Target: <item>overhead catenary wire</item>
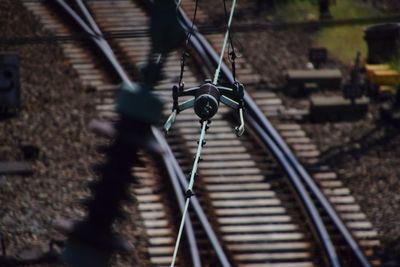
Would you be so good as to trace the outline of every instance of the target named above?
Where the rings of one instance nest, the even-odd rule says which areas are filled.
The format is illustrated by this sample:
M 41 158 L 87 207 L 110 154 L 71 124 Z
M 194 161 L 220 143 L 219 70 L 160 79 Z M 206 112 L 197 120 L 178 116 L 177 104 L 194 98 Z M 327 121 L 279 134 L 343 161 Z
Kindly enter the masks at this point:
M 180 225 L 175 246 L 171 263 L 170 267 L 174 267 L 176 261 L 177 255 L 179 248 L 183 230 L 185 224 L 187 213 L 189 208 L 190 200 L 193 195 L 193 188 L 196 176 L 197 176 L 197 171 L 202 149 L 205 143 L 205 136 L 208 126 L 208 120 L 202 122 L 201 132 L 199 140 L 195 158 L 191 173 L 188 187 L 186 193 L 186 201 L 185 206 L 183 211 Z
M 170 179 L 172 183 L 174 190 L 178 200 L 179 207 L 182 213 L 186 213 L 185 210 L 187 203 L 181 193 L 181 184 L 179 180 L 185 179 L 184 175 L 180 176 L 177 172 L 177 169 L 179 169 L 179 164 L 178 166 L 174 165 L 174 158 L 172 153 L 168 145 L 162 135 L 161 132 L 154 127 L 152 127 L 152 132 L 159 144 L 165 152 L 162 158 L 165 166 L 169 174 Z M 192 255 L 198 254 L 198 246 L 195 239 L 193 235 L 187 235 L 190 250 Z M 198 267 L 202 266 L 200 257 L 192 257 L 193 267 Z M 185 224 L 189 229 L 193 229 L 192 223 L 189 217 L 185 217 Z M 182 232 L 179 233 L 182 235 Z
M 220 72 L 221 66 L 223 59 L 226 47 L 228 40 L 229 35 L 233 17 L 234 12 L 236 5 L 237 0 L 233 0 L 229 18 L 227 26 L 227 30 L 226 30 L 222 48 L 221 51 L 219 60 L 216 71 L 215 72 L 213 80 L 213 84 L 217 84 Z
M 182 0 L 176 0 L 176 5 L 178 10 L 182 2 Z
M 392 22 L 397 23 L 400 19 L 400 15 L 398 14 L 387 16 L 368 17 L 358 18 L 336 19 L 322 21 L 272 22 L 256 23 L 247 23 L 239 22 L 235 23 L 235 32 L 246 32 L 261 32 L 273 29 L 277 30 L 281 29 L 298 28 L 332 27 L 339 26 L 361 24 L 368 24 L 388 22 Z M 66 43 L 78 41 L 84 41 L 96 37 L 96 33 L 94 36 L 86 32 L 79 32 L 68 35 L 57 35 L 19 36 L 4 36 L 0 37 L 0 45 L 30 45 L 54 43 Z M 148 37 L 149 33 L 147 28 L 138 27 L 129 30 L 111 31 L 102 31 L 102 37 L 110 40 L 117 39 L 124 39 L 133 38 Z M 212 34 L 225 32 L 225 27 L 208 24 L 202 24 L 193 29 L 193 33 Z
M 216 234 L 207 218 L 206 214 L 202 208 L 198 199 L 193 195 L 191 202 L 194 209 L 194 212 L 197 216 L 210 242 L 216 253 L 216 255 L 220 262 L 222 267 L 231 267 L 227 257 L 218 239 Z M 60 2 L 57 3 L 62 7 L 63 11 L 67 11 L 68 15 L 75 20 L 80 21 L 78 23 L 86 37 L 95 43 L 101 50 L 106 59 L 114 69 L 116 64 L 120 65 L 122 70 L 122 67 L 116 58 L 114 53 L 112 53 L 110 45 L 106 48 L 102 43 L 98 42 L 98 39 L 103 39 L 106 34 L 96 35 L 84 21 L 77 19 L 80 17 L 74 12 L 73 12 Z M 169 162 L 171 165 L 166 166 L 170 172 L 172 166 L 182 190 L 187 188 L 188 183 L 183 172 L 164 137 L 158 129 L 153 126 L 152 129 L 153 136 L 157 141 L 160 146 L 164 148 L 163 150 L 168 151 L 168 153 L 162 155 L 165 161 Z M 193 267 L 197 267 L 201 266 L 196 243 L 194 237 L 194 232 L 191 223 L 188 223 L 185 228 L 192 257 Z M 125 76 L 120 73 L 115 71 L 122 82 L 126 76 Z M 175 177 L 171 172 L 169 176 L 172 182 Z M 190 222 L 190 216 L 185 219 Z M 186 25 L 182 25 L 187 29 Z
M 185 224 L 185 218 L 186 218 L 190 203 L 190 200 L 193 195 L 193 188 L 196 176 L 197 176 L 197 171 L 202 149 L 205 143 L 205 135 L 208 128 L 208 120 L 204 120 L 200 122 L 202 123 L 201 131 L 195 158 L 190 176 L 189 184 L 186 193 L 186 201 L 182 216 L 176 241 L 172 258 L 170 267 L 174 267 L 176 260 L 181 240 L 182 234 Z M 213 84 L 217 84 L 220 69 L 228 40 L 234 12 L 236 4 L 236 0 L 233 1 L 230 14 L 220 57 L 220 62 L 216 70 L 214 75 Z M 194 18 L 191 25 L 186 41 L 186 46 L 183 52 L 182 59 L 180 78 L 180 84 L 182 81 L 182 77 L 183 75 L 186 52 L 187 47 L 191 37 L 192 36 L 195 23 L 194 19 L 195 19 L 197 11 L 198 1 L 196 2 L 194 13 Z M 179 6 L 176 8 L 179 9 Z
M 63 9 L 68 12 L 71 17 L 75 20 L 79 21 L 78 24 L 86 31 L 92 36 L 92 41 L 100 48 L 107 59 L 111 64 L 113 68 L 117 68 L 119 66 L 120 71 L 116 71 L 121 81 L 127 83 L 131 83 L 127 75 L 123 75 L 124 71 L 121 65 L 120 65 L 107 41 L 104 40 L 102 36 L 101 31 L 93 19 L 91 21 L 91 27 L 95 30 L 98 37 L 97 39 L 94 33 L 86 23 L 80 19 L 80 18 L 76 13 L 72 12 L 71 13 L 72 9 L 65 3 L 61 0 L 57 0 Z M 193 267 L 201 267 L 201 262 L 197 246 L 195 239 L 194 232 L 190 218 L 186 218 L 187 225 L 186 230 L 188 241 L 191 246 L 190 249 L 192 256 Z M 176 183 L 176 178 L 172 173 L 170 167 L 172 166 L 174 169 L 175 175 L 179 168 L 180 167 L 172 164 L 166 164 L 166 168 L 169 169 L 171 177 L 170 177 L 175 187 Z M 89 12 L 83 4 L 80 8 L 87 10 L 86 16 L 92 17 Z M 153 134 L 157 131 L 153 125 L 152 130 Z M 99 42 L 99 39 L 103 39 L 104 42 Z M 161 137 L 159 139 L 166 141 Z M 179 202 L 180 206 L 182 206 L 180 200 Z M 211 235 L 213 233 L 208 233 Z M 84 13 L 86 12 L 82 10 Z M 174 189 L 177 190 L 177 188 Z
M 254 118 L 255 126 L 265 132 L 259 132 L 263 135 L 266 133 L 269 138 L 265 139 L 272 150 L 276 150 L 279 154 L 283 152 L 283 167 L 291 165 L 296 172 L 293 178 L 300 178 L 304 182 L 311 191 L 312 194 L 317 198 L 319 203 L 323 206 L 334 223 L 346 241 L 353 251 L 361 266 L 365 267 L 369 267 L 371 266 L 357 243 L 343 222 L 334 210 L 330 203 L 319 189 L 313 180 L 304 168 L 298 161 L 286 144 L 273 127 L 267 118 L 256 105 L 249 95 L 245 91 L 245 103 L 249 114 L 251 118 Z M 199 34 L 195 34 L 194 38 L 191 39 L 199 48 L 198 52 L 201 53 L 205 52 L 202 58 L 208 62 L 210 60 L 217 64 L 218 60 L 218 56 L 217 54 L 205 38 Z M 234 82 L 231 77 L 229 68 L 222 62 L 221 69 L 223 77 L 230 82 Z M 182 19 L 186 25 L 190 22 L 183 12 L 181 13 Z M 332 261 L 336 262 L 337 258 L 333 256 Z
M 232 35 L 233 35 L 231 31 L 230 30 L 229 37 L 229 41 L 230 45 L 228 48 L 228 58 L 231 63 L 233 80 L 236 81 L 236 59 L 237 57 L 233 41 Z M 227 8 L 226 7 L 226 0 L 223 0 L 223 2 L 225 18 L 228 20 Z M 232 49 L 231 51 L 229 50 Z
M 195 1 L 195 6 L 193 15 L 192 24 L 186 38 L 185 45 L 185 46 L 182 52 L 181 59 L 181 66 L 179 80 L 179 86 L 183 86 L 183 83 L 182 83 L 185 66 L 187 54 L 187 52 L 191 36 L 192 36 L 194 31 L 195 23 L 198 7 L 198 0 Z M 177 5 L 177 10 L 179 7 L 179 5 Z
M 218 258 L 222 267 L 231 267 L 231 265 L 227 258 L 219 241 L 215 233 L 212 229 L 211 223 L 207 220 L 207 217 L 203 210 L 197 197 L 194 195 L 191 199 L 191 203 L 198 218 L 203 227 Z M 180 166 L 171 149 L 160 131 L 153 126 L 152 130 L 155 137 L 158 142 L 165 152 L 164 157 L 166 157 L 168 162 L 169 162 L 173 165 L 175 173 L 181 185 L 182 190 L 185 190 L 189 184 Z

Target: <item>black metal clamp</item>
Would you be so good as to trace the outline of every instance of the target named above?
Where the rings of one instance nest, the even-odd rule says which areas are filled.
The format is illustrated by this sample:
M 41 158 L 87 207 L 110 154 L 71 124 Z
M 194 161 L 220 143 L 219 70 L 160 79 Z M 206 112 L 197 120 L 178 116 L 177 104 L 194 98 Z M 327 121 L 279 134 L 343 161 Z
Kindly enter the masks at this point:
M 239 118 L 240 122 L 239 126 L 235 127 L 236 136 L 241 136 L 244 132 L 244 120 L 243 116 L 244 104 L 244 87 L 240 82 L 235 82 L 232 86 L 232 88 L 228 87 L 220 86 L 213 84 L 210 80 L 206 80 L 205 83 L 197 87 L 193 87 L 188 89 L 184 89 L 183 84 L 173 86 L 172 92 L 173 98 L 173 106 L 171 114 L 164 125 L 164 130 L 168 133 L 176 119 L 177 114 L 186 109 L 193 108 L 197 116 L 203 121 L 212 119 L 217 112 L 221 102 L 227 106 L 239 112 Z M 190 99 L 185 101 L 180 104 L 178 98 L 184 96 L 193 96 Z

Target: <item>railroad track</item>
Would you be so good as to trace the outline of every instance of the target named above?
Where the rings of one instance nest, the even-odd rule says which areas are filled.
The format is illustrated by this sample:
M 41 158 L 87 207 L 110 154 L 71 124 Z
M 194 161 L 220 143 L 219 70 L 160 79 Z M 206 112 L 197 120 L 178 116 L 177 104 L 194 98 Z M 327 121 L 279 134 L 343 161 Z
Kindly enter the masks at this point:
M 272 155 L 261 148 L 261 141 L 252 134 L 248 134 L 238 139 L 234 133 L 229 110 L 221 107 L 207 134 L 207 143 L 203 152 L 203 160 L 200 165 L 199 178 L 195 186 L 195 191 L 213 227 L 232 266 L 325 266 L 323 251 L 316 241 L 301 207 L 289 186 L 284 173 Z M 303 163 L 314 167 L 312 175 L 320 188 L 329 199 L 373 265 L 379 265 L 373 250 L 379 244 L 375 232 L 350 193 L 330 167 L 318 165 L 318 150 L 297 123 L 279 120 L 279 111 L 284 109 L 281 100 L 273 93 L 266 91 L 256 91 L 252 85 L 257 84 L 260 78 L 242 57 L 238 62 L 237 78 L 246 85 L 249 92 L 265 115 L 273 118 L 272 122 L 283 138 Z M 171 196 L 174 190 L 157 162 L 148 156 L 142 155 L 143 166 L 135 167 L 133 171 L 139 180 L 133 191 L 137 201 L 137 208 L 142 218 L 147 246 L 139 248 L 148 262 L 147 266 L 167 266 L 170 262 L 179 219 L 174 214 L 179 215 L 178 206 Z M 61 44 L 67 58 L 80 77 L 83 86 L 94 88 L 96 92 L 96 105 L 100 118 L 114 118 L 113 105 L 118 82 L 104 67 L 105 63 L 84 44 L 72 42 Z M 147 28 L 148 18 L 143 4 L 128 0 L 93 1 L 86 2 L 101 29 L 105 31 L 132 30 Z M 185 111 L 179 115 L 174 129 L 168 138 L 168 142 L 185 174 L 189 174 L 199 132 L 198 117 L 191 111 Z M 149 37 L 111 40 L 111 44 L 118 58 L 130 75 L 136 71 L 130 65 L 144 63 L 150 48 Z M 42 1 L 23 1 L 26 7 L 38 16 L 44 27 L 58 35 L 67 35 L 77 30 L 68 26 L 62 16 Z M 176 82 L 180 67 L 180 55 L 176 52 L 170 55 L 166 62 L 165 77 L 156 87 L 156 92 L 169 103 L 172 87 Z M 218 258 L 193 210 L 190 210 L 198 246 L 201 252 L 202 266 L 219 266 Z M 328 228 L 340 256 L 344 257 L 343 266 L 355 266 L 348 248 L 331 223 Z M 205 78 L 194 69 L 185 71 L 184 81 L 187 87 L 196 86 Z M 182 245 L 179 256 L 179 266 L 194 266 L 190 258 L 190 249 Z M 219 51 L 223 36 L 215 34 L 206 36 L 211 45 Z M 193 3 L 185 0 L 181 5 L 189 15 L 193 9 Z M 199 22 L 207 20 L 207 16 L 200 10 L 198 16 Z M 171 105 L 166 104 L 165 115 L 170 112 Z M 323 220 L 329 223 L 329 217 L 324 213 Z

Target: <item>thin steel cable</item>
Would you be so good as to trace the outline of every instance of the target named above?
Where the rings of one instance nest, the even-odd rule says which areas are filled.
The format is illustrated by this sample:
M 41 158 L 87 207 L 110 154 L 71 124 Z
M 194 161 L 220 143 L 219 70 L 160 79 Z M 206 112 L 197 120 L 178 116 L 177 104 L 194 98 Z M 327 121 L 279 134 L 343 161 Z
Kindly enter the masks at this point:
M 322 27 L 331 27 L 347 25 L 369 24 L 398 21 L 400 20 L 400 15 L 398 14 L 389 16 L 369 17 L 322 21 L 308 22 L 276 22 L 254 23 L 236 23 L 235 28 L 235 32 L 261 32 L 273 29 L 282 30 L 293 28 Z M 67 43 L 77 41 L 82 41 L 93 37 L 97 37 L 96 34 L 92 35 L 87 33 L 75 33 L 67 35 L 55 35 L 27 36 L 6 36 L 0 37 L 0 45 L 30 45 L 53 43 Z M 136 28 L 138 29 L 103 32 L 102 37 L 112 40 L 115 39 L 122 39 L 148 37 L 149 35 L 148 30 L 143 28 Z M 198 25 L 192 32 L 205 34 L 222 33 L 227 29 L 214 25 L 207 24 Z
M 88 21 L 88 23 L 91 27 L 94 33 L 100 38 L 104 38 L 100 29 L 94 20 L 87 7 L 85 3 L 81 0 L 75 0 L 75 1 L 79 7 L 87 21 Z
M 229 35 L 229 44 L 230 44 L 228 48 L 228 58 L 231 63 L 232 69 L 233 80 L 236 82 L 236 61 L 235 61 L 237 57 L 235 50 L 232 35 L 233 37 L 232 30 Z M 228 23 L 228 15 L 226 5 L 226 0 L 223 0 L 224 11 L 225 17 Z
M 170 267 L 174 267 L 175 265 L 176 260 L 179 247 L 183 231 L 186 217 L 186 213 L 187 214 L 190 202 L 190 198 L 187 198 L 185 204 L 184 210 L 183 211 L 180 225 L 178 233 L 177 238 L 175 245 L 174 251 Z
M 236 5 L 236 0 L 233 0 L 233 1 L 229 18 L 228 23 L 227 29 L 225 35 L 223 45 L 220 56 L 218 65 L 214 75 L 213 84 L 217 84 L 220 72 L 222 62 L 226 47 L 228 40 L 229 35 L 233 17 L 234 12 Z
M 175 1 L 177 7 L 176 7 L 178 10 L 182 2 L 182 0 L 179 0 Z
M 211 45 L 207 42 L 203 36 L 197 35 L 191 40 L 198 40 L 201 44 L 201 48 L 199 51 L 202 49 L 207 50 L 207 54 L 211 57 L 213 61 L 217 63 L 219 59 L 217 53 L 212 49 Z M 221 64 L 221 70 L 222 74 L 226 80 L 232 83 L 234 82 L 231 76 L 230 71 L 223 61 Z M 255 104 L 248 100 L 249 96 L 245 91 L 245 103 L 252 112 L 258 111 L 264 120 L 268 120 L 264 115 L 263 117 L 261 112 L 259 112 L 257 106 L 253 110 Z M 270 145 L 275 147 L 275 142 L 274 144 L 275 139 L 268 139 L 268 146 Z M 332 255 L 332 263 L 338 263 L 337 262 L 337 257 L 333 255 L 336 253 L 333 250 Z M 294 174 L 293 177 L 297 184 L 299 179 L 295 179 L 297 174 L 291 171 L 291 174 Z M 275 150 L 273 149 L 270 150 L 275 151 L 281 155 L 282 151 L 279 151 L 277 147 Z M 282 161 L 282 166 L 286 166 L 288 164 Z M 188 19 L 184 17 L 186 25 L 188 23 Z M 295 168 L 295 166 L 289 165 L 290 169 Z M 279 157 L 283 160 L 286 160 L 286 157 Z M 250 113 L 252 117 L 255 115 Z M 261 131 L 261 134 L 266 134 Z M 323 236 L 327 237 L 325 234 Z M 320 240 L 324 240 L 323 238 Z M 334 266 L 338 266 L 336 265 L 334 264 Z
M 232 51 L 235 55 L 235 50 L 233 42 L 233 40 L 232 36 L 233 36 L 232 32 L 229 33 L 229 37 L 230 49 L 231 47 L 233 51 Z M 228 16 L 226 4 L 226 0 L 223 0 L 224 11 L 225 17 L 228 23 Z M 228 55 L 229 53 L 229 47 L 228 49 Z
M 186 197 L 187 197 L 179 229 L 172 259 L 170 267 L 174 267 L 176 260 L 183 231 L 185 223 L 185 219 L 189 208 L 190 199 L 193 194 L 193 188 L 197 170 L 201 154 L 202 148 L 205 144 L 204 142 L 205 134 L 208 126 L 208 121 L 202 121 L 202 127 L 201 132 L 195 159 L 194 162 L 188 187 L 186 193 Z M 234 0 L 232 6 L 230 16 L 228 22 L 228 26 L 225 35 L 223 47 L 221 53 L 220 63 L 217 68 L 214 78 L 214 83 L 215 85 L 218 78 L 223 56 L 225 51 L 233 16 L 234 11 L 236 4 L 236 0 Z M 182 60 L 180 78 L 180 82 L 181 84 L 184 68 L 184 61 L 186 54 L 186 50 L 189 42 L 192 35 L 195 23 L 195 18 L 197 11 L 198 1 L 196 0 L 196 4 L 194 13 L 194 17 L 192 23 L 191 28 L 187 37 L 185 49 L 182 56 Z
M 231 267 L 227 257 L 222 248 L 214 231 L 195 194 L 191 199 L 191 203 L 196 214 L 212 246 L 218 257 L 222 267 Z M 152 127 L 153 134 L 158 142 L 165 152 L 163 156 L 167 158 L 165 159 L 172 164 L 176 175 L 183 191 L 188 187 L 188 182 L 180 166 L 163 135 L 159 130 L 154 127 Z
M 182 50 L 181 61 L 181 67 L 179 79 L 179 84 L 181 87 L 182 83 L 185 66 L 186 59 L 188 47 L 189 43 L 194 31 L 195 22 L 198 8 L 198 0 L 196 0 L 195 3 L 195 7 L 193 16 L 192 23 L 191 27 L 187 35 L 187 37 L 185 43 L 185 47 L 183 51 Z M 178 7 L 179 9 L 179 6 Z
M 198 166 L 200 159 L 202 148 L 204 145 L 205 136 L 207 129 L 208 122 L 207 120 L 202 122 L 202 125 L 200 137 L 198 142 L 198 146 L 193 166 L 189 183 L 186 193 L 186 197 L 187 197 L 184 210 L 183 212 L 179 229 L 172 259 L 170 267 L 174 267 L 175 265 L 176 260 L 182 235 L 183 229 L 185 224 L 185 220 L 188 210 L 190 202 L 190 199 L 193 194 L 193 188 L 196 175 Z

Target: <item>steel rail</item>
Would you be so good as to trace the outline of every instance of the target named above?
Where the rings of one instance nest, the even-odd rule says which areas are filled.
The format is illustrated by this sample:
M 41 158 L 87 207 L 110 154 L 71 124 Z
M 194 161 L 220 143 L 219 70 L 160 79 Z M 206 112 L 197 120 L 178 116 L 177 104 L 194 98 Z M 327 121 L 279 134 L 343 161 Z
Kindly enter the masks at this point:
M 335 249 L 327 230 L 317 209 L 310 196 L 305 189 L 300 178 L 295 171 L 290 165 L 283 153 L 275 144 L 271 138 L 266 139 L 266 135 L 263 135 L 263 132 L 259 130 L 259 126 L 255 122 L 255 120 L 250 120 L 250 125 L 255 129 L 263 143 L 272 153 L 287 175 L 296 193 L 304 208 L 309 219 L 313 224 L 312 226 L 313 232 L 324 249 L 324 254 L 326 257 L 327 263 L 332 267 L 339 267 L 341 266 Z M 197 39 L 203 47 L 207 54 L 201 54 L 201 58 L 210 57 L 215 63 L 216 66 L 219 62 L 219 57 L 215 51 L 204 37 L 195 33 L 192 39 Z M 221 74 L 227 81 L 232 83 L 234 82 L 233 77 L 229 70 L 225 64 L 221 64 Z M 188 25 L 190 24 L 190 20 L 183 11 L 184 10 L 180 9 L 180 15 L 184 24 Z M 248 96 L 245 91 L 245 96 Z
M 108 59 L 110 64 L 114 67 L 117 67 L 116 73 L 118 73 L 120 80 L 128 84 L 132 84 L 122 67 L 119 63 L 107 42 L 103 38 L 104 42 L 99 42 L 98 38 L 94 37 L 94 31 L 87 26 L 88 25 L 84 26 L 84 22 L 80 20 L 78 15 L 74 13 L 72 9 L 68 8 L 67 4 L 60 0 L 56 0 L 61 6 L 69 15 L 82 29 L 88 33 L 93 35 L 92 41 L 104 52 L 104 56 Z M 187 240 L 190 245 L 190 249 L 193 266 L 197 267 L 201 267 L 201 263 L 199 251 L 197 245 L 195 234 L 192 222 L 189 216 L 186 220 L 186 225 L 185 232 Z M 179 186 L 179 183 L 176 182 L 176 178 L 174 174 L 170 169 L 171 164 L 165 164 L 174 189 L 180 209 L 183 211 L 184 201 L 182 194 L 182 190 Z M 97 34 L 100 33 L 100 29 L 97 27 Z M 94 23 L 94 18 L 91 22 Z M 164 162 L 166 161 L 164 158 Z
M 57 3 L 73 20 L 83 31 L 92 36 L 91 40 L 92 40 L 101 51 L 111 65 L 114 70 L 121 79 L 123 81 L 127 82 L 127 84 L 133 86 L 128 76 L 119 63 L 115 56 L 113 52 L 110 48 L 107 42 L 104 38 L 100 38 L 92 28 L 88 26 L 76 12 L 63 0 L 45 0 L 49 3 Z
M 191 200 L 191 204 L 196 212 L 199 219 L 213 247 L 219 258 L 220 262 L 223 267 L 230 267 L 231 265 L 223 250 L 213 229 L 204 212 L 196 195 L 194 195 Z M 179 180 L 182 189 L 188 188 L 189 184 L 184 173 L 180 167 L 178 162 L 175 157 L 170 147 L 165 139 L 159 130 L 153 127 L 153 132 L 158 142 L 161 146 L 165 152 L 165 157 L 169 157 L 169 161 L 174 167 L 175 173 Z
M 268 119 L 264 115 L 249 95 L 245 95 L 245 104 L 248 110 L 251 112 L 250 116 L 255 119 L 265 132 L 282 152 L 289 163 L 294 169 L 308 189 L 322 207 L 336 227 L 347 244 L 350 248 L 360 265 L 364 267 L 371 267 L 370 263 L 367 259 L 362 250 L 332 205 L 320 189 L 316 183 L 288 146 Z
M 289 179 L 293 185 L 304 205 L 315 208 L 315 204 L 305 202 L 313 202 L 307 191 L 303 196 L 301 192 L 303 190 L 294 186 L 298 183 L 305 184 L 307 188 L 326 212 L 352 251 L 360 265 L 364 267 L 370 267 L 371 265 L 346 226 L 324 194 L 321 191 L 313 179 L 299 161 L 279 134 L 268 119 L 262 112 L 246 91 L 244 96 L 246 110 L 249 115 L 252 126 L 256 131 L 263 142 L 267 147 L 275 156 L 280 164 L 288 175 Z M 198 31 L 194 31 L 191 41 L 196 41 L 202 46 L 202 50 L 207 52 L 208 60 L 212 60 L 216 66 L 218 63 L 218 55 L 206 39 Z M 328 259 L 331 266 L 335 266 L 337 259 L 333 256 L 337 254 L 331 251 L 333 243 L 329 238 L 324 240 L 326 229 L 324 226 L 317 226 L 318 239 L 323 243 L 326 255 L 331 258 Z M 234 82 L 232 74 L 230 70 L 225 63 L 222 63 L 221 70 L 221 75 L 227 82 L 232 83 Z M 182 9 L 179 9 L 180 15 L 183 24 L 190 25 L 191 21 L 185 14 Z M 317 213 L 308 211 L 309 214 L 316 217 L 311 219 L 313 222 L 321 220 L 318 210 Z M 295 170 L 294 174 L 291 170 Z
M 83 14 L 85 19 L 86 19 L 92 29 L 99 38 L 102 38 L 102 33 L 100 29 L 94 19 L 87 7 L 85 3 L 81 0 L 75 0 L 79 8 Z M 108 49 L 111 49 L 108 44 L 108 42 L 105 42 L 106 45 L 107 43 Z
M 182 213 L 184 204 L 183 196 L 188 184 L 186 178 L 173 153 L 164 137 L 158 129 L 152 126 L 153 137 L 167 153 L 162 155 L 165 165 L 176 195 Z M 116 71 L 121 81 L 131 83 L 123 68 L 118 61 L 107 42 L 101 37 L 100 30 L 98 30 L 97 34 L 81 20 L 77 14 L 70 9 L 66 8 L 65 11 L 67 11 L 69 16 L 81 27 L 83 31 L 92 36 L 91 40 L 93 41 L 104 54 L 112 66 L 125 73 L 121 75 L 120 71 Z M 198 218 L 215 251 L 222 267 L 231 267 L 227 257 L 218 239 L 216 234 L 211 225 L 197 198 L 193 196 L 192 201 L 192 205 L 196 215 Z M 201 267 L 201 262 L 193 227 L 190 217 L 186 217 L 186 225 L 185 230 L 189 245 L 192 257 L 192 262 L 194 267 Z M 56 0 L 58 3 L 62 2 L 62 0 Z M 105 42 L 98 42 L 99 39 Z M 92 23 L 96 21 L 93 18 Z M 65 3 L 60 6 L 64 7 Z
M 197 176 L 197 171 L 200 159 L 202 149 L 205 143 L 205 137 L 208 126 L 208 121 L 202 121 L 201 133 L 198 142 L 198 146 L 193 165 L 192 170 L 190 174 L 189 184 L 185 193 L 186 197 L 185 204 L 183 208 L 182 217 L 177 236 L 171 264 L 170 267 L 174 267 L 176 262 L 177 255 L 181 241 L 182 233 L 186 222 L 187 214 L 189 211 L 189 207 L 192 195 L 194 195 L 193 190 L 195 179 Z
M 183 179 L 176 174 L 176 170 L 177 166 L 173 164 L 170 154 L 161 156 L 172 183 L 175 194 L 177 196 L 178 200 L 179 207 L 182 213 L 184 213 L 185 205 L 185 200 L 183 192 L 180 181 L 178 180 Z M 168 151 L 169 147 L 162 135 L 160 131 L 153 127 L 152 132 L 160 146 L 163 150 Z M 198 247 L 195 238 L 188 238 L 189 250 L 190 248 L 192 256 L 195 252 L 193 251 L 198 251 Z M 190 216 L 185 216 L 185 224 L 188 229 L 194 229 L 191 221 Z M 192 258 L 193 266 L 202 266 L 201 263 L 200 257 Z M 182 177 L 185 179 L 185 176 Z

